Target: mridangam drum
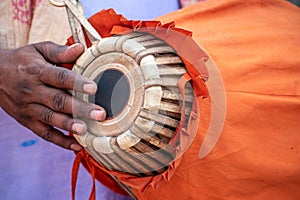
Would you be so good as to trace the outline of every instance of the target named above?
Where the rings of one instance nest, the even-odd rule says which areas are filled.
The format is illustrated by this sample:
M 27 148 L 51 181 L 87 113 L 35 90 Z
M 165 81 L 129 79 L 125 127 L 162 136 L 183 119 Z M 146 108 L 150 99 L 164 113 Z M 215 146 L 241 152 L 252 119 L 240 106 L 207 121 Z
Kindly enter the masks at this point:
M 165 171 L 170 163 L 176 159 L 176 146 L 180 143 L 176 139 L 177 130 L 180 123 L 187 123 L 191 112 L 191 106 L 194 96 L 191 84 L 186 84 L 183 95 L 178 88 L 178 81 L 186 72 L 185 66 L 173 48 L 163 41 L 148 33 L 133 32 L 129 34 L 105 38 L 91 46 L 77 61 L 73 68 L 75 72 L 94 80 L 98 85 L 98 92 L 92 96 L 80 93 L 74 93 L 77 97 L 85 101 L 97 104 L 105 108 L 107 112 L 107 118 L 104 122 L 88 121 L 88 132 L 83 136 L 75 136 L 97 162 L 110 170 L 117 170 L 140 176 L 156 175 Z

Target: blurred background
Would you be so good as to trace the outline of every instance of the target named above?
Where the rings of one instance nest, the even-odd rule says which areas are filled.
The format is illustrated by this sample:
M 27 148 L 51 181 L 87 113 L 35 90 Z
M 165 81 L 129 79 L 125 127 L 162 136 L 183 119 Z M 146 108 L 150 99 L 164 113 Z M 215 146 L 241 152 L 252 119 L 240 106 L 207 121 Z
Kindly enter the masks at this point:
M 25 199 L 32 200 L 62 200 L 71 199 L 71 171 L 75 153 L 65 150 L 47 142 L 37 136 L 27 129 L 20 125 L 0 108 L 0 200 L 21 200 Z M 149 20 L 161 15 L 180 9 L 180 8 L 203 0 L 113 0 L 82 0 L 86 16 L 89 17 L 100 10 L 110 8 L 114 8 L 116 12 L 123 15 L 128 19 L 134 19 Z M 82 167 L 79 172 L 78 183 L 76 193 L 76 200 L 84 200 L 88 199 L 91 189 L 91 177 Z M 96 184 L 97 199 L 106 200 L 125 200 L 130 199 L 129 197 L 118 195 L 111 192 L 99 183 Z M 299 6 L 300 4 L 299 0 L 291 0 L 289 1 Z

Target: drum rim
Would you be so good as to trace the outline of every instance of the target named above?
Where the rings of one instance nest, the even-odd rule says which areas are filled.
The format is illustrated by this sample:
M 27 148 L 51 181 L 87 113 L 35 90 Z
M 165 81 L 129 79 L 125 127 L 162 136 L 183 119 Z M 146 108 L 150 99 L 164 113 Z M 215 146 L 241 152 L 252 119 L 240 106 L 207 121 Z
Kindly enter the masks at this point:
M 137 76 L 140 72 L 129 56 L 116 52 L 112 53 L 104 54 L 96 58 L 94 62 L 87 66 L 90 70 L 97 69 L 89 73 L 87 70 L 83 71 L 82 75 L 91 78 L 93 81 L 98 75 L 107 70 L 117 70 L 124 74 L 124 75 L 128 81 L 131 94 L 128 99 L 128 103 L 118 115 L 110 119 L 100 122 L 89 120 L 87 122 L 89 129 L 89 133 L 98 136 L 110 136 L 112 137 L 117 136 L 131 127 L 134 122 L 134 119 L 139 115 L 138 109 L 138 105 L 142 105 L 143 101 L 144 91 L 144 87 L 139 88 L 139 90 L 135 89 L 139 83 L 143 81 L 141 76 Z M 123 57 L 123 59 L 128 59 L 128 61 L 133 64 L 130 66 L 125 66 L 121 63 L 115 62 L 117 63 L 112 63 L 104 64 L 101 68 L 97 66 L 96 59 L 104 59 L 113 55 L 118 55 Z M 83 93 L 82 98 L 85 102 L 89 102 L 89 95 Z M 128 120 L 129 113 L 132 115 L 130 117 L 132 120 L 130 124 Z M 127 68 L 127 67 L 134 69 L 138 70 L 134 72 Z M 134 102 L 137 106 L 132 106 Z
M 160 78 L 160 73 L 156 64 L 154 55 L 148 55 L 148 52 L 146 48 L 138 42 L 131 38 L 131 35 L 120 35 L 115 37 L 106 38 L 100 42 L 94 44 L 82 56 L 82 59 L 78 59 L 73 69 L 78 73 L 84 75 L 87 66 L 97 59 L 97 55 L 103 56 L 104 55 L 112 55 L 113 53 L 124 54 L 137 65 L 141 72 L 139 77 L 143 77 L 143 95 L 138 95 L 143 97 L 142 105 L 144 105 L 146 90 L 152 87 L 157 87 L 161 89 L 165 84 L 164 82 L 154 83 L 156 81 Z M 135 147 L 139 145 L 142 138 L 135 136 L 135 132 L 131 132 L 134 137 L 132 139 L 129 143 L 124 146 L 120 145 L 117 140 L 117 146 L 111 146 L 116 140 L 120 139 L 120 136 L 124 136 L 124 130 L 128 133 L 124 128 L 119 134 L 109 135 L 99 135 L 91 133 L 90 130 L 83 136 L 76 136 L 76 138 L 86 149 L 98 162 L 102 163 L 102 159 L 107 157 L 113 156 L 110 158 L 118 157 L 118 152 L 113 149 L 117 147 L 120 150 L 126 152 L 132 156 L 133 156 L 131 147 Z M 158 72 L 150 75 L 144 67 L 153 62 L 156 67 Z M 120 170 L 125 170 L 124 172 L 134 173 L 132 174 L 141 173 L 130 169 L 130 170 L 122 168 L 120 165 L 119 167 L 111 169 Z M 76 96 L 88 102 L 88 95 L 77 93 Z M 138 125 L 134 123 L 137 121 L 133 119 L 127 130 L 131 131 L 130 127 Z M 97 148 L 102 145 L 98 139 L 100 137 L 104 137 L 100 139 L 105 141 L 104 148 Z M 175 147 L 169 143 L 164 147 L 160 147 L 160 150 L 164 150 L 167 148 Z M 165 161 L 161 160 L 164 166 L 168 166 L 172 160 Z M 140 110 L 137 114 L 136 119 L 140 118 L 139 114 L 148 110 Z M 177 150 L 173 149 L 174 154 L 173 159 L 176 159 L 176 154 Z M 155 122 L 148 119 L 150 124 L 147 125 L 155 124 Z M 96 122 L 99 124 L 104 124 L 108 122 Z M 93 77 L 95 77 L 104 70 L 102 70 Z M 170 47 L 164 50 L 169 52 Z M 146 33 L 136 33 L 139 34 L 152 34 Z M 160 107 L 159 105 L 157 111 L 159 111 Z M 144 174 L 151 171 L 145 171 Z M 135 45 L 135 49 L 131 47 Z M 159 168 L 152 170 L 160 170 Z M 83 60 L 86 62 L 83 65 Z M 154 39 L 155 36 L 151 35 Z M 104 164 L 108 169 L 109 167 Z M 144 106 L 140 106 L 141 109 Z M 154 111 L 156 108 L 154 105 Z M 99 129 L 95 130 L 99 132 Z M 169 53 L 174 53 L 173 51 Z M 146 153 L 140 152 L 144 154 Z

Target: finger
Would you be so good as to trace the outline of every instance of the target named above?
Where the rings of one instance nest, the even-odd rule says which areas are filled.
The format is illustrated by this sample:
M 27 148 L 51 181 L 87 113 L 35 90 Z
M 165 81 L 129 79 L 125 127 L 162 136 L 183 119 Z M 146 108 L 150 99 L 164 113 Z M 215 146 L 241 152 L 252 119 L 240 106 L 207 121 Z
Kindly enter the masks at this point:
M 60 131 L 40 121 L 34 120 L 30 122 L 32 123 L 27 123 L 27 127 L 39 136 L 45 140 L 57 145 L 63 148 L 72 150 L 76 151 L 80 151 L 82 148 L 75 139 L 74 137 L 68 136 L 64 134 Z
M 37 43 L 32 45 L 36 48 L 36 50 L 40 52 L 46 60 L 52 63 L 58 64 L 67 63 L 72 63 L 82 54 L 84 50 L 84 46 L 83 45 L 78 43 L 68 47 L 69 46 L 58 45 L 52 42 L 40 42 L 42 43 Z
M 5 106 L 3 108 L 7 113 L 13 117 L 21 124 L 31 130 L 35 133 L 43 138 L 60 146 L 67 149 L 71 149 L 75 151 L 78 151 L 82 149 L 82 148 L 78 143 L 73 137 L 69 137 L 65 135 L 61 132 L 46 124 L 36 120 L 35 120 L 27 114 L 31 112 L 28 112 L 22 113 L 22 110 L 24 111 L 24 109 L 21 109 L 17 106 L 14 106 L 17 104 L 13 104 L 14 100 L 7 95 L 3 95 L 5 96 L 1 96 L 3 102 Z
M 41 81 L 54 87 L 63 89 L 72 90 L 83 93 L 90 94 L 95 94 L 97 90 L 97 86 L 95 82 L 85 77 L 79 75 L 72 71 L 67 69 L 54 66 L 49 64 L 45 67 L 41 69 L 41 73 L 39 74 L 39 78 Z
M 87 129 L 87 125 L 83 121 L 76 119 L 73 118 L 69 115 L 68 115 L 61 113 L 56 112 L 51 109 L 38 104 L 32 104 L 31 107 L 31 116 L 49 125 L 54 126 L 63 130 L 65 130 L 71 132 L 75 134 L 82 135 L 86 133 Z
M 84 101 L 80 100 L 66 92 L 54 88 L 50 88 L 45 86 L 41 86 L 37 88 L 36 89 L 36 94 L 38 94 L 36 98 L 36 102 L 39 102 L 46 106 L 44 109 L 48 107 L 55 111 L 62 113 L 72 114 L 86 119 L 101 121 L 105 120 L 106 116 L 106 114 L 105 110 L 101 107 Z

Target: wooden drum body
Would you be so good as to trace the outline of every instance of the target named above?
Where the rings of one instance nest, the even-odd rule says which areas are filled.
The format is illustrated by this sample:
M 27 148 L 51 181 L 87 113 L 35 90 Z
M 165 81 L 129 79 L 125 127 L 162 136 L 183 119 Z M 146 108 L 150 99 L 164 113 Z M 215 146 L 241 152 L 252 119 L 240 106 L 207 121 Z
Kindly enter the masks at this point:
M 116 170 L 140 176 L 156 175 L 165 171 L 170 163 L 176 159 L 176 148 L 179 141 L 174 141 L 176 130 L 183 119 L 186 124 L 190 115 L 194 94 L 190 83 L 186 84 L 184 98 L 178 88 L 178 81 L 186 72 L 185 66 L 174 50 L 163 41 L 148 33 L 134 32 L 128 34 L 105 38 L 91 46 L 77 61 L 73 68 L 75 72 L 94 80 L 98 85 L 98 91 L 96 95 L 92 96 L 80 93 L 74 93 L 76 97 L 85 101 L 97 104 L 105 108 L 107 112 L 107 118 L 104 122 L 88 121 L 88 132 L 83 136 L 75 135 L 76 139 L 80 142 L 98 163 L 111 170 Z M 180 116 L 184 113 L 185 117 Z

